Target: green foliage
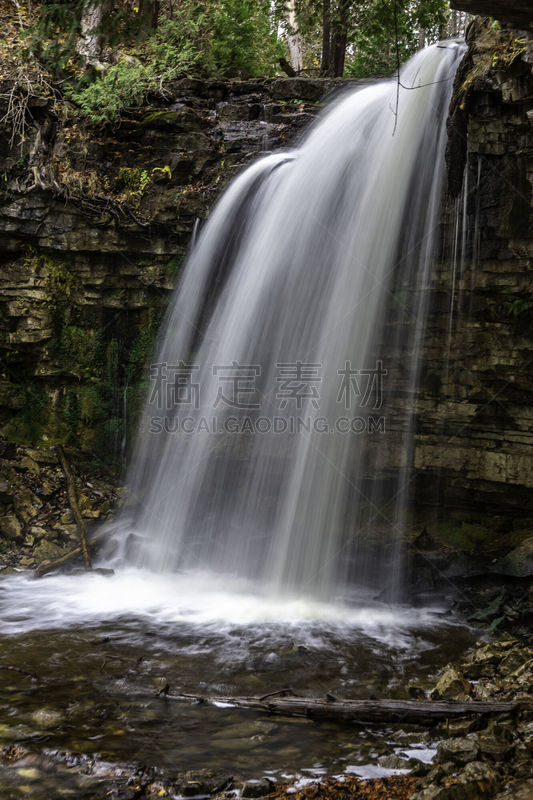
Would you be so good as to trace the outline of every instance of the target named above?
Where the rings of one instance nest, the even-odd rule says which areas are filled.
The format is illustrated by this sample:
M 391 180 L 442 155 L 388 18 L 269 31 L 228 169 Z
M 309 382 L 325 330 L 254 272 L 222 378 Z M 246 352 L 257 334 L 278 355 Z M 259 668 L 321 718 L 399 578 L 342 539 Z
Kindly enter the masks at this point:
M 91 375 L 95 369 L 95 362 L 98 352 L 98 339 L 93 331 L 73 325 L 65 325 L 61 332 L 59 344 L 59 352 L 62 362 L 73 374 L 82 375 Z
M 78 107 L 79 111 L 93 122 L 103 122 L 117 118 L 126 107 L 140 104 L 150 85 L 149 71 L 140 63 L 131 63 L 125 60 L 120 60 L 116 65 L 112 66 L 89 83 L 82 81 L 79 87 L 67 89 L 66 94 Z
M 498 310 L 501 315 L 510 318 L 522 321 L 529 319 L 533 311 L 533 301 L 530 297 L 516 296 L 514 297 L 510 296 L 510 290 L 506 290 L 507 297 L 503 303 L 499 305 Z
M 396 28 L 398 33 L 398 49 L 401 63 L 424 44 L 446 37 L 446 23 L 449 16 L 448 0 L 356 0 L 348 3 L 346 32 L 347 42 L 345 76 L 354 78 L 391 75 L 396 67 Z M 319 72 L 321 65 L 323 0 L 296 0 L 296 10 L 299 32 L 302 38 L 304 65 L 309 70 Z M 330 0 L 330 15 L 332 24 L 339 17 L 342 0 Z M 286 0 L 275 0 L 278 14 L 282 15 Z M 282 27 L 290 34 L 289 25 L 282 19 Z
M 279 57 L 285 54 L 285 48 L 278 40 L 270 18 L 270 3 L 264 0 L 220 0 L 214 3 L 212 45 L 212 60 L 216 71 L 225 74 L 242 72 L 248 77 L 259 75 L 270 75 L 275 71 Z
M 51 306 L 56 306 L 62 302 L 66 302 L 71 301 L 74 295 L 80 286 L 79 279 L 69 270 L 67 265 L 62 262 L 57 261 L 50 257 L 44 256 L 42 259 L 42 263 L 46 270 L 45 289 L 46 293 L 45 304 Z
M 419 49 L 421 40 L 435 41 L 444 36 L 446 20 L 447 3 L 442 0 L 419 0 L 415 3 L 404 0 L 397 0 L 395 13 L 395 3 L 384 3 L 379 0 L 371 0 L 357 7 L 351 46 L 348 49 L 345 74 L 349 77 L 355 78 L 375 76 L 379 77 L 391 75 L 396 71 L 398 56 L 401 64 Z M 398 35 L 398 52 L 396 48 L 396 30 Z
M 38 58 L 55 76 L 63 78 L 65 74 L 72 74 L 80 60 L 76 50 L 76 45 L 79 39 L 83 14 L 87 6 L 87 0 L 44 0 L 34 24 L 26 29 L 24 36 L 27 52 Z M 130 41 L 139 38 L 143 33 L 144 18 L 132 12 L 126 3 L 101 1 L 103 6 L 101 19 L 96 31 L 102 46 L 114 47 L 126 40 Z
M 157 27 L 145 41 L 136 58 L 123 55 L 116 64 L 92 74 L 86 74 L 77 86 L 66 89 L 66 93 L 84 116 L 97 123 L 116 119 L 125 108 L 141 106 L 148 92 L 160 92 L 166 82 L 187 75 L 205 75 L 242 73 L 247 76 L 274 74 L 277 64 L 277 59 L 284 51 L 283 45 L 277 41 L 272 25 L 267 0 L 209 0 L 203 9 L 191 0 L 186 0 L 175 9 L 172 18 L 162 19 Z
M 38 381 L 28 381 L 26 374 L 24 380 L 24 387 L 20 389 L 24 395 L 24 402 L 19 413 L 4 426 L 3 433 L 10 440 L 23 444 L 32 444 L 40 440 L 44 432 L 50 410 L 50 400 L 43 386 Z
M 131 198 L 135 197 L 139 199 L 142 197 L 152 181 L 151 177 L 146 169 L 139 168 L 121 167 L 118 176 L 119 180 L 123 185 L 127 195 Z

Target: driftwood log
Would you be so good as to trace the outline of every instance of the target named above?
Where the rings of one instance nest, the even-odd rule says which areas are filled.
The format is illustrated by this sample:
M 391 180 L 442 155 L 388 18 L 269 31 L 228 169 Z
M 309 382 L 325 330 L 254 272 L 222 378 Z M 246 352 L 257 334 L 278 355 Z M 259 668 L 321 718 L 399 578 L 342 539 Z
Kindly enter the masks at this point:
M 521 702 L 488 702 L 474 701 L 468 702 L 413 700 L 344 700 L 336 699 L 328 700 L 306 697 L 268 695 L 264 697 L 227 697 L 209 698 L 191 695 L 176 695 L 169 693 L 165 696 L 170 699 L 211 704 L 217 706 L 242 708 L 276 715 L 306 717 L 313 719 L 325 719 L 341 722 L 390 723 L 405 723 L 431 726 L 439 722 L 472 715 L 487 715 L 516 712 L 524 708 Z
M 83 554 L 81 545 L 73 549 L 68 551 L 63 555 L 58 558 L 51 561 L 44 561 L 36 567 L 33 574 L 38 577 L 42 576 L 61 566 L 71 560 Z M 90 541 L 86 541 L 88 549 L 90 548 L 101 540 L 107 535 L 107 531 L 103 530 L 93 535 Z
M 81 515 L 78 503 L 75 482 L 64 451 L 62 445 L 57 445 L 56 449 L 58 454 L 59 459 L 67 484 L 67 494 L 69 502 L 75 521 L 80 542 L 80 547 L 86 570 L 91 570 L 92 566 L 85 525 Z

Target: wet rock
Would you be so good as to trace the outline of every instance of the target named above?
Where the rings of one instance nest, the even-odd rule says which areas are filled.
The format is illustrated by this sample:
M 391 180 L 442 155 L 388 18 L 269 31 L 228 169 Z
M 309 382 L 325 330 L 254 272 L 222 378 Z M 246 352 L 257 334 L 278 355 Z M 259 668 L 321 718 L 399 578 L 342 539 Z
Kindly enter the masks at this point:
M 523 740 L 525 746 L 533 755 L 533 722 L 528 722 L 523 724 L 519 730 L 520 735 Z
M 39 475 L 41 471 L 41 468 L 38 463 L 28 456 L 24 456 L 21 460 L 17 466 L 21 469 L 27 471 L 36 475 Z
M 480 761 L 473 761 L 467 765 L 456 775 L 452 776 L 444 787 L 446 794 L 442 795 L 442 800 L 479 800 L 485 797 L 490 797 L 499 786 L 500 780 L 497 772 L 491 767 Z
M 447 731 L 450 736 L 463 736 L 475 730 L 479 724 L 479 719 L 475 717 L 469 717 L 452 721 L 447 724 Z
M 5 459 L 9 460 L 15 458 L 16 454 L 16 445 L 13 443 L 5 439 L 0 439 L 0 459 Z
M 445 797 L 441 794 L 443 788 L 436 785 L 430 784 L 430 785 L 418 792 L 417 792 L 412 796 L 411 800 L 440 800 Z
M 410 775 L 419 778 L 423 778 L 427 777 L 430 772 L 432 768 L 432 765 L 421 761 L 410 771 Z
M 505 739 L 485 734 L 480 734 L 479 739 L 479 749 L 482 757 L 495 762 L 500 762 L 508 760 L 512 755 L 514 751 L 514 746 L 513 742 L 506 741 Z
M 270 794 L 273 790 L 273 785 L 271 781 L 266 778 L 255 780 L 249 780 L 243 783 L 241 791 L 241 796 L 244 798 L 253 798 L 262 797 Z
M 199 780 L 192 780 L 185 783 L 181 785 L 181 793 L 183 797 L 196 797 L 202 795 L 206 793 L 206 784 Z
M 506 677 L 506 684 L 512 687 L 517 691 L 526 694 L 531 692 L 533 685 L 533 659 L 529 659 L 516 670 Z
M 18 482 L 15 471 L 5 463 L 0 463 L 0 503 L 11 503 L 14 497 Z
M 495 564 L 494 571 L 498 573 L 515 577 L 528 577 L 533 575 L 533 536 L 532 534 L 503 558 Z
M 78 502 L 80 511 L 83 517 L 89 519 L 96 519 L 100 517 L 100 501 L 92 499 L 88 495 L 81 493 Z
M 432 784 L 421 791 L 414 794 L 411 800 L 480 800 L 486 797 L 491 797 L 498 788 L 500 782 L 499 777 L 494 769 L 480 761 L 473 761 L 464 767 L 460 772 L 451 775 L 440 785 Z
M 499 783 L 498 773 L 491 766 L 479 761 L 474 761 L 465 767 L 458 776 L 458 783 L 463 786 L 470 796 L 476 796 L 476 791 L 481 796 L 492 793 Z
M 47 537 L 49 538 L 70 539 L 74 539 L 78 538 L 77 528 L 74 523 L 70 524 L 60 524 L 58 523 L 53 526 L 54 537 Z
M 38 511 L 42 506 L 42 502 L 31 490 L 26 487 L 18 488 L 13 497 L 13 502 L 17 516 L 25 522 L 27 522 L 37 515 Z
M 390 754 L 378 758 L 378 764 L 383 767 L 387 769 L 399 770 L 408 770 L 411 765 L 412 759 L 408 760 L 396 754 Z
M 431 694 L 432 699 L 442 699 L 463 701 L 467 699 L 471 696 L 471 688 L 469 683 L 459 671 L 455 668 L 451 668 L 446 670 L 438 682 L 435 688 Z
M 460 10 L 464 10 L 474 14 L 486 15 L 490 15 L 499 20 L 512 23 L 518 26 L 523 26 L 527 27 L 533 20 L 533 14 L 529 0 L 454 0 L 453 7 Z
M 328 84 L 323 80 L 316 80 L 296 77 L 294 78 L 281 79 L 274 81 L 271 87 L 272 94 L 275 98 L 288 99 L 299 99 L 313 101 L 317 101 L 321 99 L 328 89 Z
M 411 731 L 399 730 L 394 734 L 394 742 L 402 744 L 415 744 L 428 743 L 430 740 L 430 736 L 427 730 L 415 730 Z
M 502 689 L 501 685 L 495 682 L 492 682 L 487 679 L 482 679 L 474 686 L 474 696 L 476 700 L 487 701 L 493 699 L 498 699 Z
M 57 490 L 57 488 L 54 484 L 47 480 L 41 480 L 39 487 L 39 491 L 40 495 L 46 498 L 50 498 Z
M 437 749 L 439 760 L 444 761 L 450 761 L 456 764 L 465 765 L 477 759 L 480 751 L 479 738 L 476 734 L 469 734 L 463 737 L 444 740 L 438 744 Z
M 495 676 L 498 664 L 502 654 L 501 649 L 497 650 L 494 646 L 488 645 L 477 649 L 472 654 L 470 662 L 465 665 L 464 672 L 465 676 L 472 679 L 478 679 L 484 677 L 490 678 Z
M 170 688 L 167 678 L 163 676 L 159 676 L 157 677 L 153 677 L 150 682 L 156 690 L 158 695 L 159 694 L 163 695 L 167 694 Z
M 515 647 L 508 652 L 501 660 L 498 666 L 498 671 L 501 675 L 506 676 L 510 675 L 520 668 L 527 662 L 533 658 L 533 649 L 529 648 L 525 648 Z
M 62 715 L 59 712 L 52 709 L 43 707 L 34 712 L 31 716 L 33 723 L 39 728 L 49 728 L 56 727 L 62 719 Z
M 27 448 L 26 452 L 28 457 L 39 464 L 54 465 L 58 463 L 57 455 L 55 449 L 51 448 Z
M 16 515 L 12 514 L 10 514 L 0 517 L 0 537 L 8 539 L 12 541 L 16 541 L 22 539 L 22 527 Z
M 59 546 L 49 541 L 43 540 L 34 548 L 33 555 L 34 558 L 37 563 L 47 560 L 54 560 L 65 554 L 65 550 Z
M 494 800 L 531 800 L 533 797 L 533 780 L 528 780 L 524 781 L 513 781 L 507 786 L 503 792 L 497 794 L 494 798 Z
M 533 778 L 533 760 L 529 749 L 524 743 L 519 743 L 516 747 L 515 752 L 515 756 L 513 764 L 513 776 L 525 778 Z

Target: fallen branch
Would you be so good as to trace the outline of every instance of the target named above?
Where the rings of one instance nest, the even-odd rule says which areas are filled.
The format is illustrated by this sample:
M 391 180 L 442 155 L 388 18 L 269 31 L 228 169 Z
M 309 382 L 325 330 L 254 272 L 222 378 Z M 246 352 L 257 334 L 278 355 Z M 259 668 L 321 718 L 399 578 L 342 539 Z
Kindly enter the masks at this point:
M 65 563 L 83 554 L 82 547 L 78 546 L 53 561 L 44 561 L 35 568 L 34 575 L 38 577 L 46 574 L 61 566 Z M 106 536 L 107 532 L 102 530 L 92 536 L 91 540 L 87 542 L 88 548 L 93 546 Z
M 21 668 L 10 665 L 0 664 L 0 671 L 13 671 L 21 674 L 25 676 L 25 677 L 29 677 L 33 680 L 40 680 L 37 674 L 28 671 Z
M 407 723 L 429 726 L 442 721 L 472 715 L 485 715 L 516 712 L 525 706 L 520 702 L 489 702 L 473 701 L 469 702 L 410 700 L 342 700 L 328 701 L 315 698 L 295 697 L 275 697 L 271 695 L 269 699 L 254 697 L 219 697 L 209 698 L 191 695 L 177 695 L 167 694 L 168 699 L 190 701 L 243 708 L 278 715 L 334 720 L 341 722 L 389 723 Z
M 76 488 L 74 478 L 69 466 L 62 446 L 58 444 L 56 448 L 59 458 L 67 483 L 67 493 L 71 509 L 75 520 L 86 570 L 90 571 L 92 567 L 85 526 L 78 505 Z

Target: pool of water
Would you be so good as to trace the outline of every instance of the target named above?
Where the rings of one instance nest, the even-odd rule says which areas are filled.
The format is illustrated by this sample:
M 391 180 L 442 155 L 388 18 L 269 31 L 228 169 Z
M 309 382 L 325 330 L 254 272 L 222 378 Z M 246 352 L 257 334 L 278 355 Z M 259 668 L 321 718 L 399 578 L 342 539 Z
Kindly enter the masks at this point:
M 349 772 L 368 776 L 388 773 L 382 757 L 398 752 L 428 760 L 432 753 L 427 735 L 414 745 L 396 728 L 315 722 L 307 719 L 274 717 L 234 708 L 177 700 L 177 695 L 185 693 L 213 697 L 262 695 L 289 687 L 298 693 L 323 697 L 327 692 L 346 698 L 407 697 L 409 684 L 428 686 L 439 668 L 462 654 L 473 642 L 473 633 L 444 607 L 416 609 L 381 605 L 361 596 L 348 603 L 323 603 L 310 599 L 260 595 L 252 585 L 203 574 L 162 576 L 131 570 L 109 576 L 86 574 L 32 580 L 21 575 L 0 579 L 0 686 L 2 693 L 0 746 L 17 742 L 36 752 L 65 750 L 97 757 L 106 761 L 150 764 L 174 772 L 209 768 L 244 779 L 265 776 L 277 780 Z M 13 786 L 12 767 L 3 766 L 0 772 L 10 783 L 10 797 L 29 796 Z M 59 794 L 63 779 L 55 778 Z M 157 694 L 168 685 L 167 695 Z

